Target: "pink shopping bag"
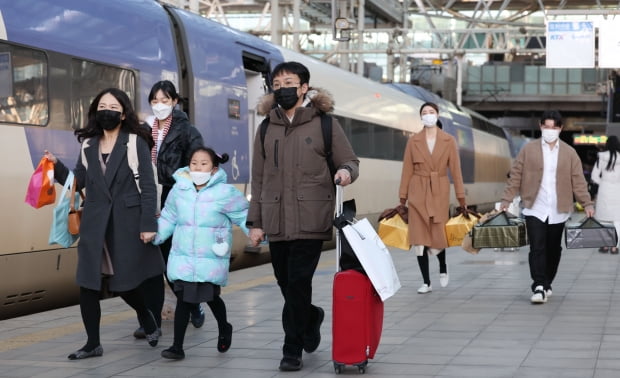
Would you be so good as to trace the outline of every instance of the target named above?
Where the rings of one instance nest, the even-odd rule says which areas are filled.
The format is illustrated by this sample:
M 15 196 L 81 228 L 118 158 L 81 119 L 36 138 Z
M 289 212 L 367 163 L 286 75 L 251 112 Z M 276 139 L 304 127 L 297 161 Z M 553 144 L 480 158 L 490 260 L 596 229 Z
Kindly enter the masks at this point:
M 25 199 L 26 203 L 37 209 L 45 205 L 51 204 L 55 203 L 56 196 L 54 184 L 54 164 L 45 157 L 43 157 L 32 175 L 29 183 Z

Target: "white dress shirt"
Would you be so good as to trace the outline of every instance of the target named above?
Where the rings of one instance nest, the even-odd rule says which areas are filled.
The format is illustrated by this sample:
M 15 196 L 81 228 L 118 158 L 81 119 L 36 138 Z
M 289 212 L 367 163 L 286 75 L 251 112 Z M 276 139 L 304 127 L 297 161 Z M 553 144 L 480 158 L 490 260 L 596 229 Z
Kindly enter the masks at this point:
M 531 208 L 525 208 L 522 213 L 527 216 L 534 216 L 543 222 L 548 221 L 549 224 L 563 223 L 567 221 L 571 213 L 559 213 L 557 209 L 557 197 L 556 184 L 557 166 L 560 144 L 557 140 L 553 148 L 549 148 L 549 145 L 541 138 L 542 149 L 543 153 L 543 172 L 542 181 L 535 201 Z

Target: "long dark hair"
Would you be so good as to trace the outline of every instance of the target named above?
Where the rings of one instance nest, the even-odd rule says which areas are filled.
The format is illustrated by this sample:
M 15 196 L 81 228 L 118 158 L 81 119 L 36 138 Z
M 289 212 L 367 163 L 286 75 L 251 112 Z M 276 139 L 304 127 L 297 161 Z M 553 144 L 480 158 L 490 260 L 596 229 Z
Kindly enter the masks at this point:
M 613 135 L 608 137 L 606 144 L 606 150 L 608 150 L 610 154 L 610 158 L 606 167 L 606 171 L 613 171 L 614 169 L 617 158 L 617 154 L 620 153 L 620 142 L 617 136 Z
M 144 139 L 150 148 L 154 147 L 154 142 L 149 128 L 141 125 L 128 96 L 125 92 L 117 88 L 109 88 L 102 91 L 94 98 L 89 107 L 88 114 L 88 121 L 84 128 L 78 129 L 74 133 L 81 144 L 85 138 L 103 135 L 103 128 L 97 123 L 95 118 L 98 106 L 102 96 L 109 93 L 119 102 L 122 108 L 122 112 L 125 116 L 125 119 L 121 120 L 121 130 L 129 133 L 133 133 Z
M 210 156 L 212 163 L 214 167 L 219 167 L 220 164 L 226 163 L 229 159 L 229 154 L 225 153 L 221 155 L 217 154 L 213 149 L 209 147 L 200 146 L 195 148 L 191 151 L 189 155 L 191 160 L 194 154 L 200 151 L 205 152 Z

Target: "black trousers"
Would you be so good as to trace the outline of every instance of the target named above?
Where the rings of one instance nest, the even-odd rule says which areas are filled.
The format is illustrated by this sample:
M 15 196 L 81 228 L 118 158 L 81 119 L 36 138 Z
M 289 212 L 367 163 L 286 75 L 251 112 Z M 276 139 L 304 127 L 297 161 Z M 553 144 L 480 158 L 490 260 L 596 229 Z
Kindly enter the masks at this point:
M 547 220 L 544 222 L 533 216 L 525 216 L 527 232 L 530 244 L 529 261 L 530 272 L 533 282 L 531 287 L 533 292 L 537 286 L 543 286 L 544 290 L 549 290 L 557 272 L 560 263 L 562 247 L 561 242 L 565 223 L 549 224 Z
M 303 337 L 316 321 L 318 310 L 311 304 L 312 298 L 312 279 L 319 261 L 323 242 L 319 240 L 293 240 L 291 241 L 270 242 L 271 261 L 274 270 L 274 274 L 284 299 L 284 304 L 282 314 L 282 322 L 285 335 L 283 350 L 283 355 L 301 357 L 303 348 Z

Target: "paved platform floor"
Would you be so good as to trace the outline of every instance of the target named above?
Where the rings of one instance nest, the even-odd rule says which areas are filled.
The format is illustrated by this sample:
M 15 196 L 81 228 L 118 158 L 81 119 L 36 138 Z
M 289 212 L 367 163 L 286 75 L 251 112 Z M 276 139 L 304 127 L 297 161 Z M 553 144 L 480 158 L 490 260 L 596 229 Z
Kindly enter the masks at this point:
M 448 248 L 449 285 L 443 289 L 439 285 L 437 259 L 430 258 L 433 293 L 422 295 L 415 292 L 422 282 L 415 256 L 400 250 L 392 250 L 403 287 L 394 297 L 386 301 L 383 335 L 376 357 L 369 362 L 366 377 L 580 377 L 620 377 L 620 311 L 618 271 L 620 266 L 620 256 L 600 253 L 593 249 L 564 250 L 558 275 L 553 285 L 553 295 L 545 305 L 532 305 L 527 257 L 528 247 L 512 252 L 487 249 L 476 255 L 471 255 L 458 248 Z M 304 367 L 300 372 L 278 372 L 283 336 L 280 320 L 282 300 L 269 265 L 233 272 L 223 295 L 234 330 L 231 350 L 223 354 L 216 351 L 217 326 L 208 310 L 205 325 L 200 330 L 189 326 L 185 346 L 186 358 L 180 362 L 160 358 L 160 352 L 172 344 L 172 321 L 164 322 L 160 345 L 151 349 L 144 340 L 135 340 L 131 335 L 136 325 L 135 315 L 120 298 L 102 301 L 103 315 L 101 333 L 104 356 L 78 361 L 68 361 L 67 355 L 85 344 L 85 335 L 77 306 L 8 320 L 0 321 L 0 377 L 242 377 L 246 378 L 281 377 L 331 377 L 335 375 L 331 358 L 331 293 L 336 253 L 329 251 L 323 254 L 314 282 L 314 302 L 325 308 L 326 317 L 322 327 L 323 340 L 316 353 L 304 355 Z M 356 368 L 348 367 L 342 375 L 359 375 Z

